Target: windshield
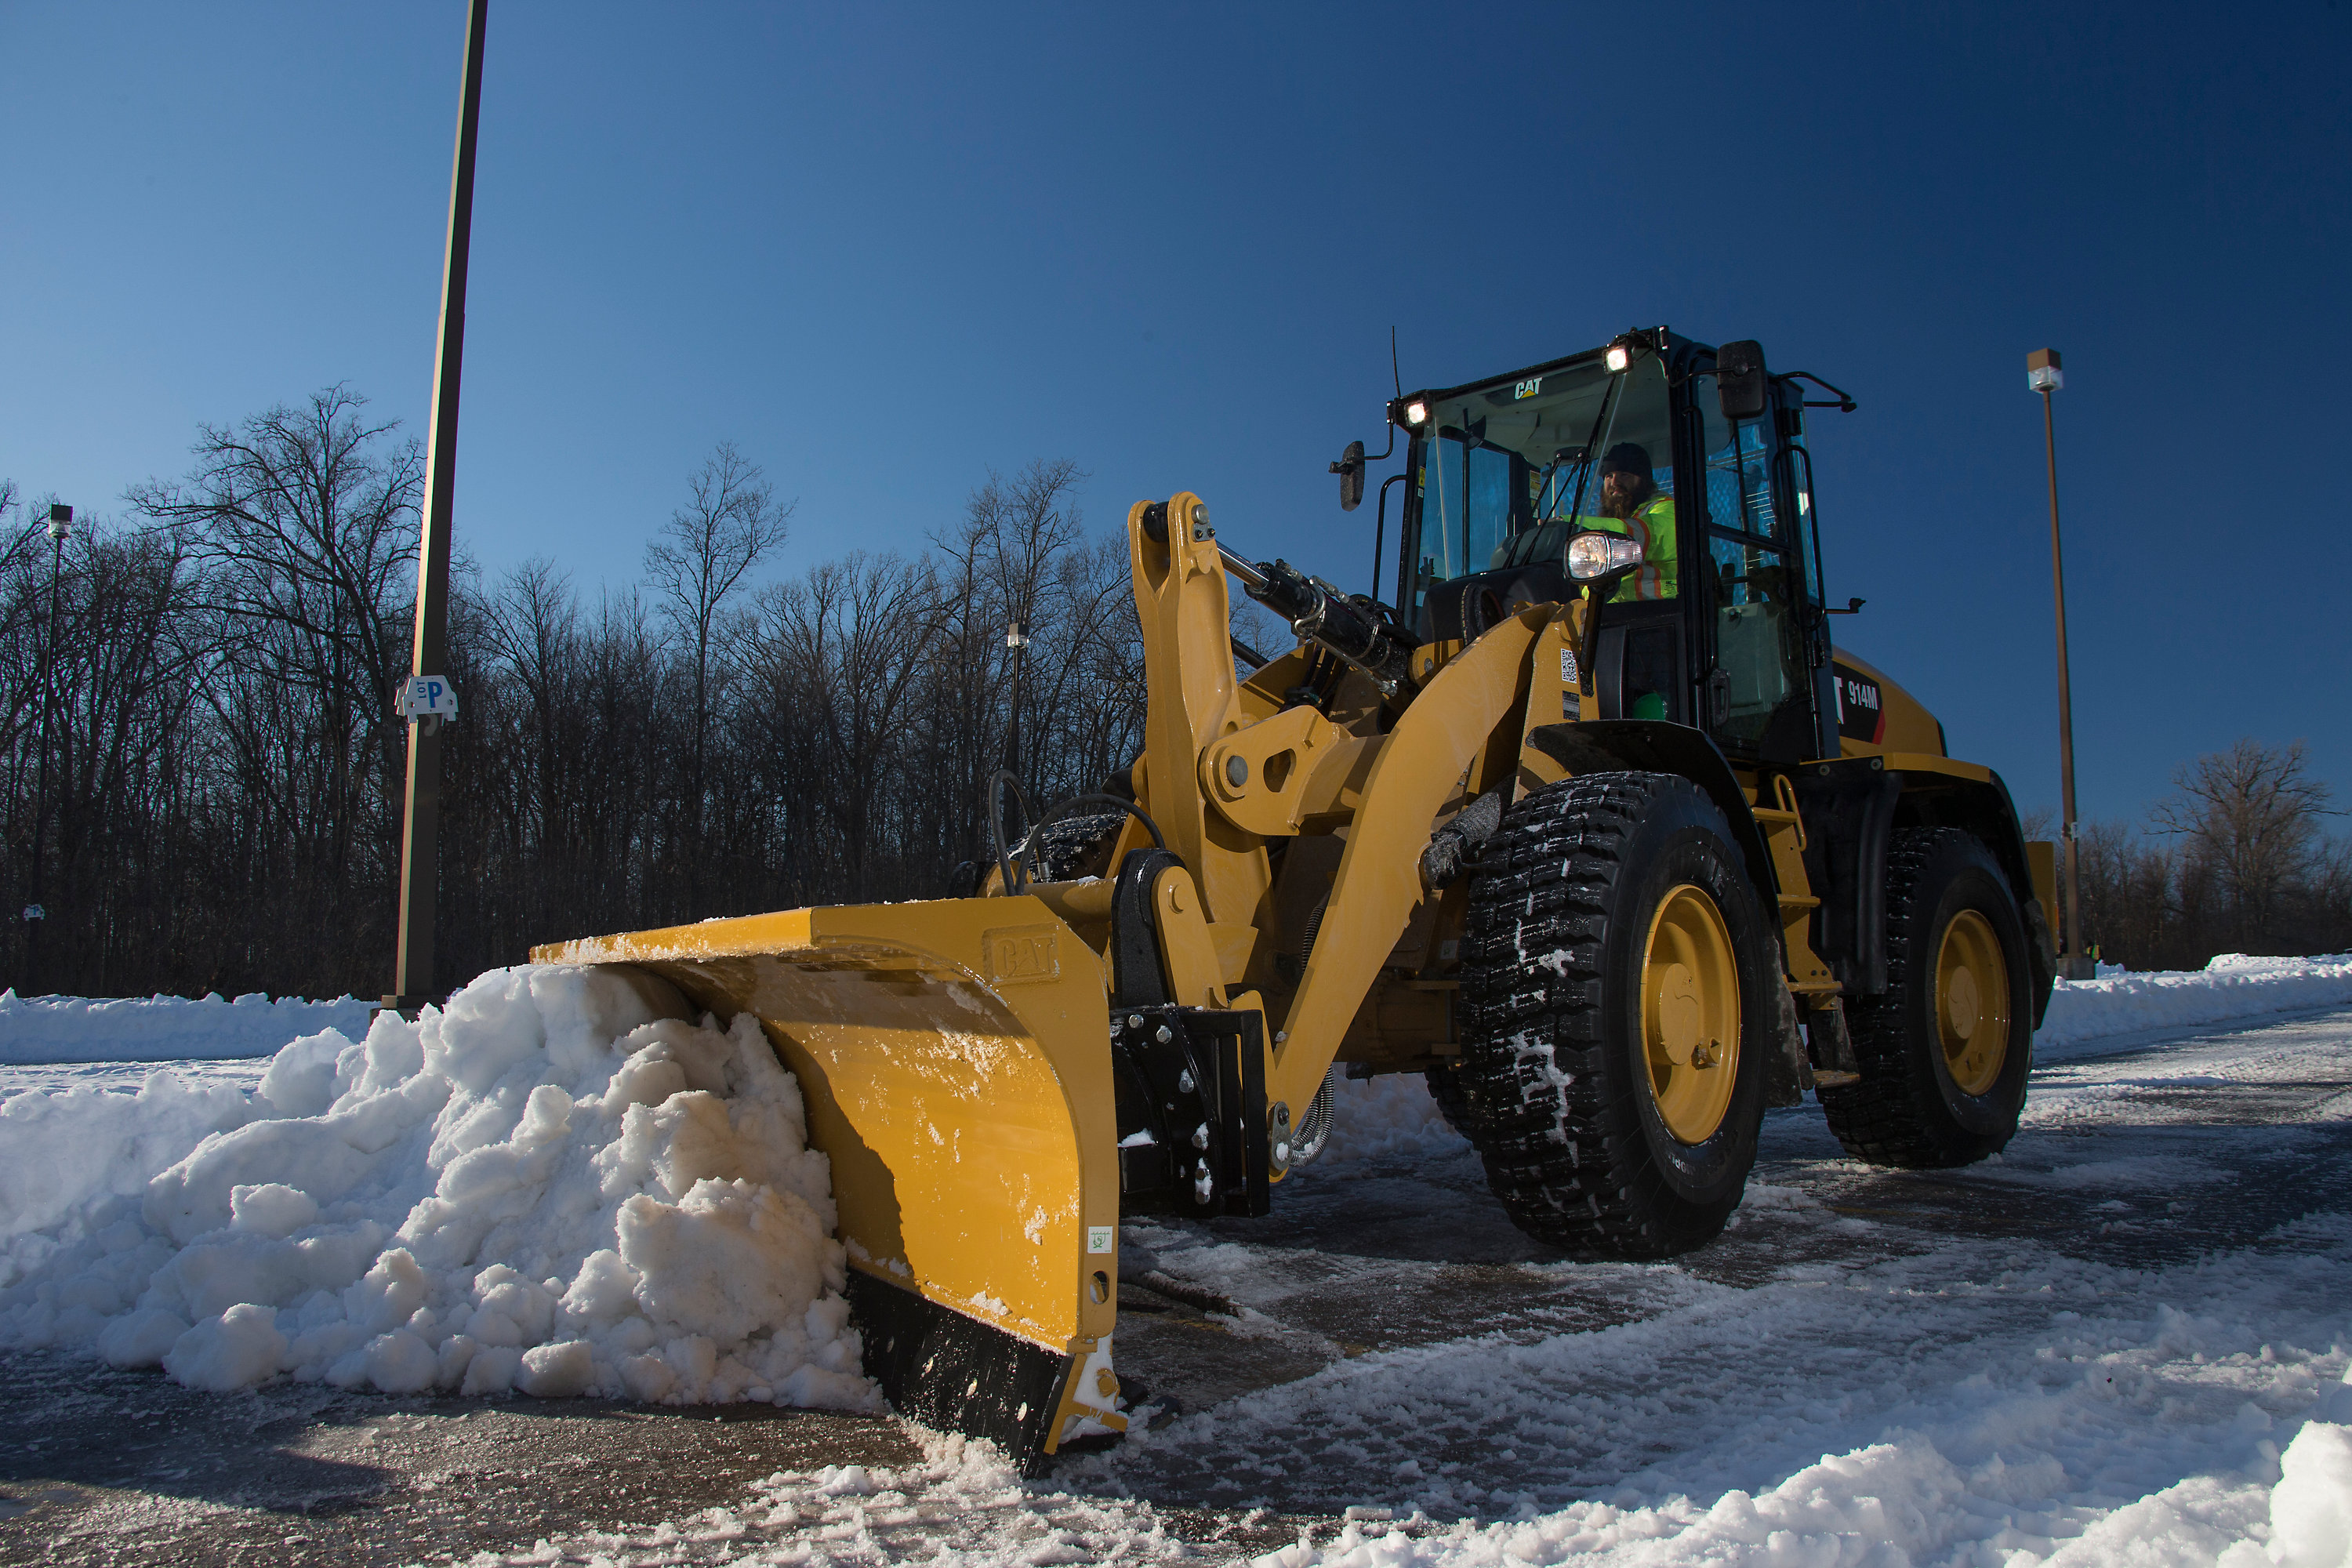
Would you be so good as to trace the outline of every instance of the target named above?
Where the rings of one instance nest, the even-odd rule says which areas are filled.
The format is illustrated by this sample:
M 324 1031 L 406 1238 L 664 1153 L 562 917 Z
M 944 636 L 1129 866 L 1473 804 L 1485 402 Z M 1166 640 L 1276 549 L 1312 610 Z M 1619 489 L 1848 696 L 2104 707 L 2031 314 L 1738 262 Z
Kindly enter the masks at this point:
M 1415 442 L 1420 523 L 1412 601 L 1416 608 L 1430 586 L 1466 574 L 1559 557 L 1570 531 L 1593 527 L 1626 531 L 1605 498 L 1603 468 L 1646 469 L 1648 490 L 1633 489 L 1643 501 L 1673 493 L 1671 432 L 1664 366 L 1656 356 L 1643 353 L 1627 371 L 1612 376 L 1597 362 L 1499 384 L 1435 403 L 1430 418 L 1433 433 Z M 1659 596 L 1654 574 L 1649 597 Z

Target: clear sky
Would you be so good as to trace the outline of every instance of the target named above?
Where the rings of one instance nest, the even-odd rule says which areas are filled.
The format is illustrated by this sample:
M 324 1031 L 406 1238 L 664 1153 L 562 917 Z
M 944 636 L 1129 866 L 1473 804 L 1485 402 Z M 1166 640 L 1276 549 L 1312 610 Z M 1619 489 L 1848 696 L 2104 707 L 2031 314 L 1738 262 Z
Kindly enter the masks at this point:
M 1326 464 L 1350 437 L 1379 445 L 1392 322 L 1407 385 L 1450 384 L 1591 346 L 1631 326 L 1664 323 L 1701 341 L 1760 338 L 1775 369 L 1812 369 L 1856 394 L 1862 411 L 1812 420 L 1831 594 L 1870 601 L 1839 632 L 1940 714 L 1956 752 L 1999 768 L 2024 808 L 2057 800 L 2051 596 L 2039 401 L 2025 387 L 2026 351 L 2054 344 L 2067 361 L 2059 419 L 2084 815 L 2137 815 L 2181 761 L 2244 735 L 2309 742 L 2319 771 L 2352 805 L 2347 376 L 2352 325 L 2352 18 L 2342 6 L 1582 6 L 635 5 L 495 2 L 489 24 L 457 519 L 461 548 L 489 574 L 546 553 L 587 584 L 625 581 L 709 447 L 731 437 L 799 504 L 784 571 L 854 548 L 920 549 L 988 469 L 1066 455 L 1086 468 L 1088 516 L 1114 527 L 1135 498 L 1198 489 L 1229 542 L 1364 586 L 1372 510 L 1342 515 Z M 427 416 L 463 25 L 463 0 L 381 5 L 7 4 L 0 26 L 11 90 L 0 174 L 0 477 L 110 515 L 128 483 L 184 469 L 194 431 L 345 381 L 421 436 Z

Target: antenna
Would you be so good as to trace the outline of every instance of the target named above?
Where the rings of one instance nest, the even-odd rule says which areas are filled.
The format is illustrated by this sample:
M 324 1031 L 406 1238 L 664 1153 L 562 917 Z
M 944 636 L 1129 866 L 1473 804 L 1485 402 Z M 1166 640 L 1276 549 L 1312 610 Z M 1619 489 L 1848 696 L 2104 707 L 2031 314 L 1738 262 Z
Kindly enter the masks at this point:
M 1391 345 L 1392 376 L 1395 385 L 1395 396 L 1402 397 L 1401 371 L 1399 367 L 1397 349 L 1397 329 L 1392 322 L 1391 329 Z

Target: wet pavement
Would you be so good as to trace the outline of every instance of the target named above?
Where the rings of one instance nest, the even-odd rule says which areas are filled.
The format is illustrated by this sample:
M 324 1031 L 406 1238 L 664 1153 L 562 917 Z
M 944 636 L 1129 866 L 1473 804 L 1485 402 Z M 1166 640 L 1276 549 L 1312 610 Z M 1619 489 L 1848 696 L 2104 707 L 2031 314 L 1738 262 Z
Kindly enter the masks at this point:
M 1571 1266 L 1504 1221 L 1467 1150 L 1313 1172 L 1282 1189 L 1276 1214 L 1258 1221 L 1135 1228 L 1169 1274 L 1236 1304 L 1235 1316 L 1130 1284 L 1116 1337 L 1121 1375 L 1149 1387 L 1160 1422 L 1291 1383 L 1372 1352 L 1480 1337 L 1527 1345 L 1677 1309 L 1701 1286 L 1746 1291 L 1805 1265 L 1853 1266 L 1949 1252 L 1956 1272 L 2002 1268 L 2003 1243 L 2106 1266 L 2146 1268 L 2231 1251 L 2298 1247 L 2296 1222 L 2339 1206 L 2352 1173 L 2352 1012 L 2139 1041 L 2037 1069 L 2026 1130 L 1998 1160 L 1959 1172 L 1884 1173 L 1846 1161 L 1811 1105 L 1769 1115 L 1750 1200 L 1720 1241 L 1670 1266 Z M 155 1373 L 116 1373 L 77 1358 L 15 1352 L 0 1364 L 0 1563 L 401 1563 L 523 1552 L 541 1539 L 644 1526 L 737 1505 L 762 1477 L 831 1464 L 911 1465 L 917 1436 L 896 1421 L 750 1406 L 677 1411 L 589 1401 L 396 1399 L 288 1384 L 228 1397 L 187 1392 Z M 1136 1470 L 1168 1531 L 1222 1558 L 1281 1545 L 1340 1494 L 1303 1477 L 1270 1479 L 1248 1507 L 1220 1505 L 1207 1481 Z M 1476 1436 L 1432 1446 L 1432 1463 L 1475 1463 Z

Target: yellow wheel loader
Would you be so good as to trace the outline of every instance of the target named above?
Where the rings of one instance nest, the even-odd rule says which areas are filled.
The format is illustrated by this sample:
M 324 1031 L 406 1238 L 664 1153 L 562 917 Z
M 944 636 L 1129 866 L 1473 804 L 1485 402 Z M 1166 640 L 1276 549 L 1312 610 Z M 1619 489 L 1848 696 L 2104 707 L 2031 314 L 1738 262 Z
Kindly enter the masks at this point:
M 1134 506 L 1127 523 L 1149 684 L 1145 750 L 1102 794 L 1054 807 L 955 899 L 803 910 L 544 946 L 541 962 L 636 965 L 701 1009 L 756 1015 L 803 1087 L 813 1144 L 829 1154 L 866 1368 L 901 1411 L 1000 1442 L 1026 1468 L 1075 1438 L 1124 1428 L 1111 1352 L 1123 1217 L 1255 1215 L 1329 1134 L 1332 1076 L 1421 1071 L 1521 1228 L 1579 1257 L 1664 1258 L 1712 1238 L 1741 1198 L 1766 1106 L 1797 1104 L 1809 1086 L 1848 1150 L 1879 1163 L 1934 1167 L 1982 1158 L 2011 1137 L 2052 975 L 2050 846 L 2026 844 L 2000 779 L 1948 754 L 1939 723 L 1884 675 L 1832 645 L 1803 411 L 1853 401 L 1810 374 L 1771 374 L 1753 342 L 1710 348 L 1655 328 L 1496 379 L 1398 397 L 1389 416 L 1407 443 L 1402 471 L 1381 488 L 1375 559 L 1385 555 L 1387 489 L 1404 484 L 1393 603 L 1226 552 L 1196 495 Z M 1298 647 L 1244 672 L 1231 634 L 1229 581 L 1288 621 Z M 1344 508 L 1362 499 L 1361 445 L 1339 462 Z

